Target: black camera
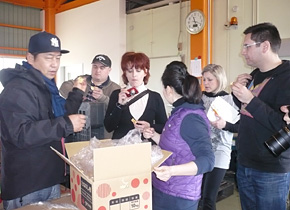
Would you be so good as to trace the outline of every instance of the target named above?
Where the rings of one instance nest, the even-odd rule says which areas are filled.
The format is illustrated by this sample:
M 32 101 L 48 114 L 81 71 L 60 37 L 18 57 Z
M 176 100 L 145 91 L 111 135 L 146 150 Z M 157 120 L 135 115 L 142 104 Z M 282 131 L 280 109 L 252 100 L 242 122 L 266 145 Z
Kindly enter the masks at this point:
M 287 150 L 290 146 L 290 128 L 287 126 L 286 126 L 283 128 L 277 133 L 271 136 L 271 138 L 265 142 L 266 145 L 275 156 L 279 156 L 283 151 Z
M 290 124 L 283 128 L 277 133 L 271 136 L 271 137 L 269 140 L 265 141 L 265 144 L 268 148 L 275 156 L 279 156 L 282 152 L 287 150 L 290 146 Z M 288 110 L 290 111 L 290 106 L 287 106 Z M 289 118 L 290 116 L 290 112 L 288 114 Z

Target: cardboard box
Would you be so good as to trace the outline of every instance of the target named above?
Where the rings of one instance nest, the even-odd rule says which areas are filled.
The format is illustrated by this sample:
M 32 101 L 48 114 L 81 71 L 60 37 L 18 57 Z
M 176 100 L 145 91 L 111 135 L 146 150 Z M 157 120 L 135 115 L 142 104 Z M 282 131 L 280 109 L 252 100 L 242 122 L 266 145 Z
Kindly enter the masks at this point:
M 70 165 L 70 174 L 71 178 L 70 182 L 71 190 L 71 198 L 73 203 L 81 210 L 131 210 L 139 209 L 152 210 L 152 198 L 151 175 L 152 170 L 151 161 L 151 143 L 144 143 L 119 146 L 108 146 L 107 141 L 104 141 L 104 147 L 95 149 L 93 150 L 94 168 L 94 180 L 90 179 L 69 160 L 74 154 L 78 153 L 82 148 L 89 145 L 89 141 L 83 142 L 66 143 L 66 148 L 69 159 L 65 157 L 57 151 L 52 148 L 60 157 Z M 159 165 L 171 155 L 171 153 L 163 150 L 163 159 L 154 165 Z

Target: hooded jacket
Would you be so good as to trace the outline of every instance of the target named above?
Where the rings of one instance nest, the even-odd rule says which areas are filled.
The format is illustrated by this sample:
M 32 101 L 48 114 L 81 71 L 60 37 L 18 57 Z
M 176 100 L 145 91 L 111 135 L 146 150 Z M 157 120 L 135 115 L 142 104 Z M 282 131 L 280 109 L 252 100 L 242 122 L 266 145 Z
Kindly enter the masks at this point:
M 2 200 L 9 200 L 21 197 L 28 194 L 60 183 L 64 181 L 64 161 L 50 148 L 51 146 L 63 154 L 63 149 L 61 139 L 73 133 L 73 126 L 67 115 L 55 118 L 53 112 L 50 92 L 46 85 L 41 72 L 33 68 L 27 69 L 17 64 L 15 69 L 3 69 L 0 73 L 0 79 L 4 88 L 0 96 L 0 113 L 1 127 L 2 157 L 1 174 L 2 172 L 1 182 Z M 82 91 L 75 91 L 73 106 L 66 106 L 69 114 L 77 111 L 82 99 Z
M 251 168 L 266 172 L 281 173 L 290 172 L 290 149 L 283 152 L 279 157 L 275 157 L 265 145 L 265 143 L 272 135 L 277 133 L 280 129 L 286 125 L 283 119 L 284 114 L 280 110 L 281 105 L 290 105 L 290 61 L 284 61 L 279 66 L 267 72 L 260 72 L 259 69 L 255 69 L 251 74 L 254 81 L 254 86 L 258 85 L 266 78 L 270 78 L 270 79 L 261 91 L 258 97 L 254 97 L 249 104 L 245 107 L 246 111 L 252 115 L 252 117 L 247 115 L 241 114 L 238 136 L 236 143 L 238 154 L 238 161 L 245 167 Z M 239 101 L 234 97 L 236 104 L 240 105 Z M 287 138 L 289 141 L 289 133 Z

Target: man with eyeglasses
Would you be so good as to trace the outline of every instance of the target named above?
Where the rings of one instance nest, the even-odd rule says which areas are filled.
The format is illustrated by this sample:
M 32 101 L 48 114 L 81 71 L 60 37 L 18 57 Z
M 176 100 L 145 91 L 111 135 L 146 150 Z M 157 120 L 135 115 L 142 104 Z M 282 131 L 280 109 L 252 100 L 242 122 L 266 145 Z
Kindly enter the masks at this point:
M 265 145 L 265 143 L 271 136 L 279 131 L 286 124 L 283 120 L 283 114 L 280 110 L 281 106 L 286 105 L 290 103 L 290 62 L 279 58 L 278 52 L 281 44 L 281 39 L 278 31 L 276 27 L 270 23 L 261 23 L 247 28 L 244 32 L 244 43 L 242 53 L 247 64 L 255 69 L 249 74 L 240 74 L 232 85 L 232 92 L 234 96 L 236 104 L 240 107 L 241 116 L 237 142 L 238 163 L 237 178 L 242 210 L 278 210 L 286 209 L 286 204 L 290 181 L 290 149 L 283 152 L 279 157 L 275 157 Z

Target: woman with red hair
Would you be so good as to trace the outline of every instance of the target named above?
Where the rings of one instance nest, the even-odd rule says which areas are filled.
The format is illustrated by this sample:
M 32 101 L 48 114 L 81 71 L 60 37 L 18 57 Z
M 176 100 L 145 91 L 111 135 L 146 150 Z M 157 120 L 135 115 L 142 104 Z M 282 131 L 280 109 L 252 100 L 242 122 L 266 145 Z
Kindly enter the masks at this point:
M 123 72 L 122 77 L 124 83 L 127 87 L 116 90 L 111 94 L 109 102 L 104 121 L 105 128 L 109 132 L 113 132 L 112 139 L 119 139 L 125 136 L 131 129 L 138 128 L 142 133 L 145 128 L 153 127 L 159 133 L 161 133 L 167 119 L 164 103 L 159 93 L 147 89 L 146 85 L 148 82 L 150 75 L 149 71 L 150 67 L 150 59 L 143 53 L 127 52 L 122 56 L 121 67 Z

